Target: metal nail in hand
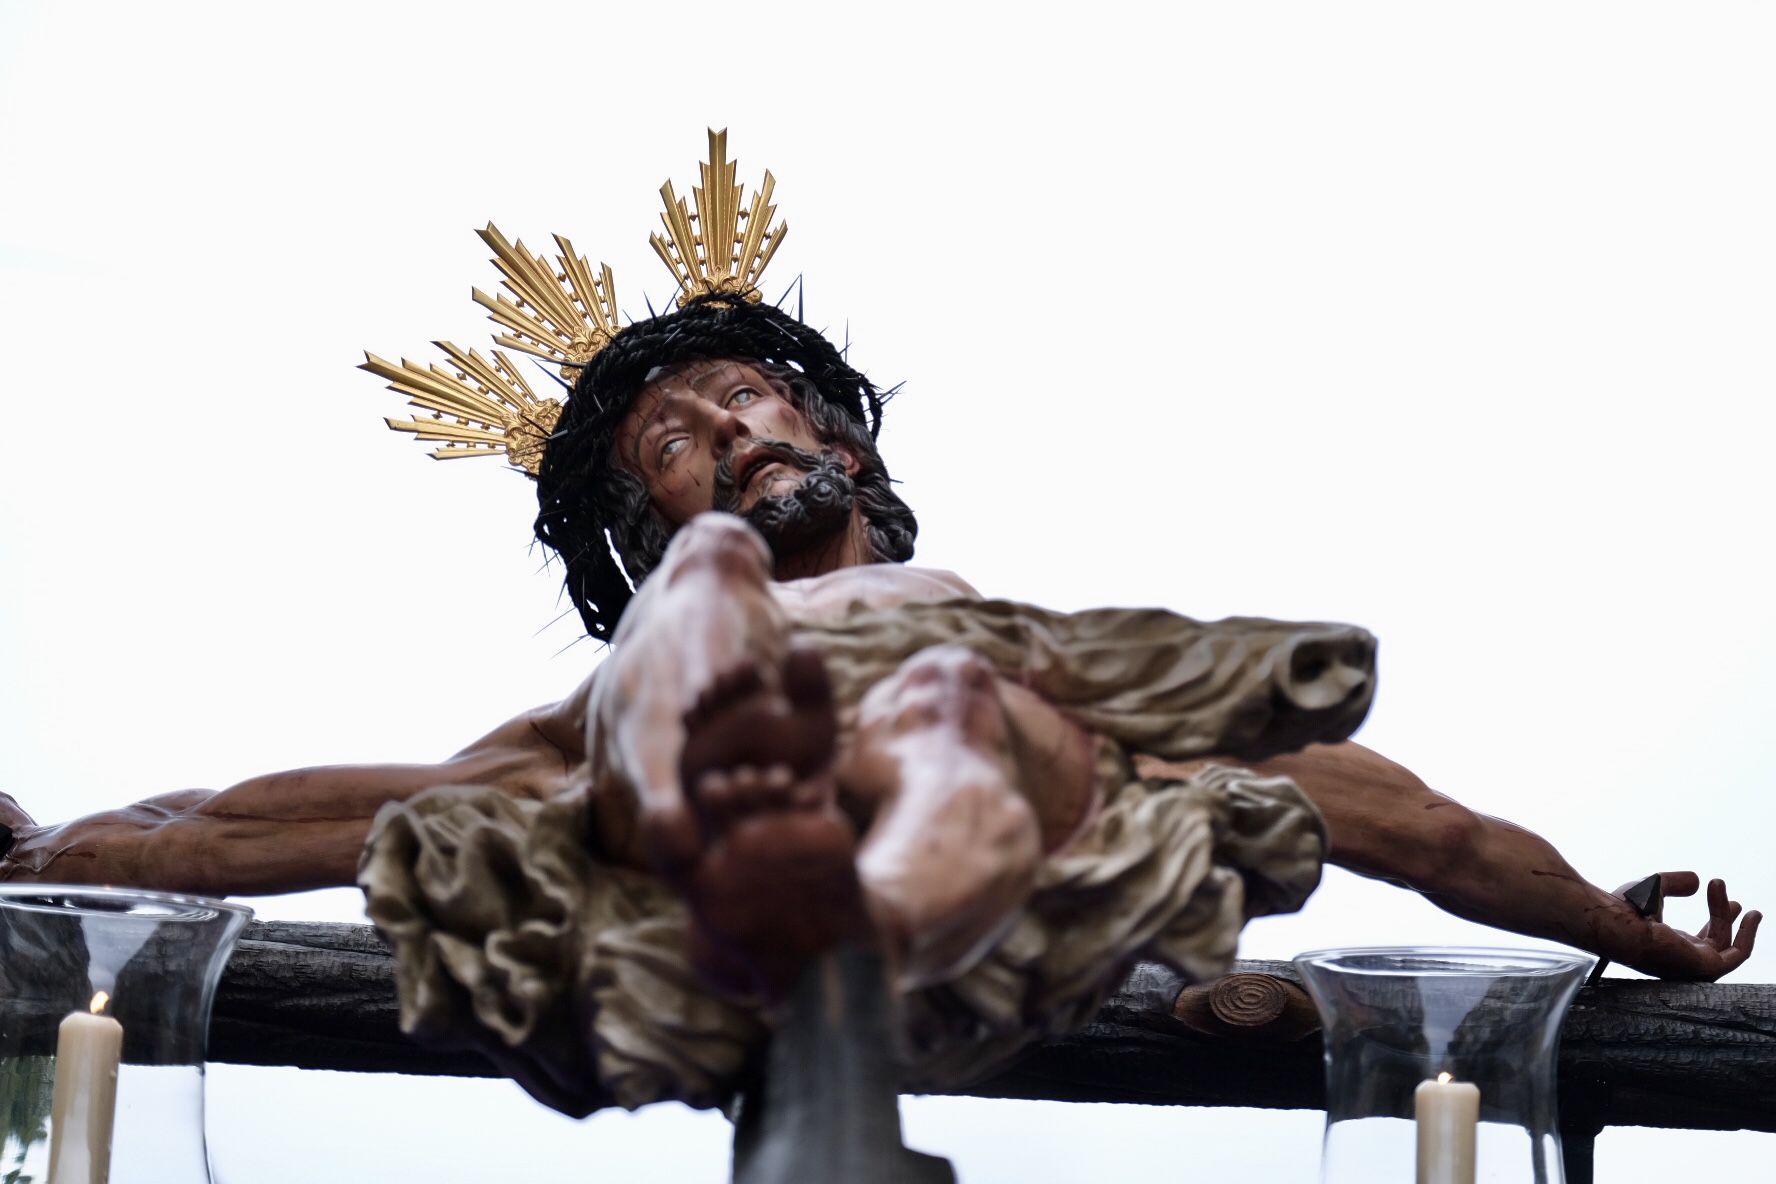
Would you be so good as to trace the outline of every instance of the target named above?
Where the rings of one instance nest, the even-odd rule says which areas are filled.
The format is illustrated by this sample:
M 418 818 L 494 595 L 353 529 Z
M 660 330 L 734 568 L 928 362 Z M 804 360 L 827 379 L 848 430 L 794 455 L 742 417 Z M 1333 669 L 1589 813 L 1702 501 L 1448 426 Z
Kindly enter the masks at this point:
M 1636 912 L 1642 919 L 1661 920 L 1663 902 L 1662 879 L 1661 874 L 1653 874 L 1622 889 L 1618 893 Z M 1592 986 L 1599 982 L 1611 961 L 1606 958 L 1600 958 L 1587 980 L 1585 985 Z

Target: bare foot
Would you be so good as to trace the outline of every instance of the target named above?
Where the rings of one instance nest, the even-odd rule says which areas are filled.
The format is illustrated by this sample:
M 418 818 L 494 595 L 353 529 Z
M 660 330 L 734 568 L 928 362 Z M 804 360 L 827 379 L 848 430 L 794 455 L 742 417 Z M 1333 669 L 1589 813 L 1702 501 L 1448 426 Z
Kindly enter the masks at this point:
M 870 690 L 861 706 L 857 739 L 845 759 L 842 776 L 846 792 L 880 803 L 857 862 L 870 915 L 899 963 L 899 976 L 910 985 L 941 980 L 961 970 L 1001 932 L 1002 926 L 1029 895 L 1041 853 L 1040 830 L 1034 811 L 1014 785 L 1010 740 L 993 670 L 984 660 L 959 647 L 938 647 L 913 656 L 894 676 Z
M 774 680 L 756 668 L 742 668 L 715 682 L 687 716 L 681 775 L 700 834 L 701 854 L 682 881 L 695 921 L 693 953 L 706 976 L 727 989 L 782 994 L 811 956 L 869 932 L 855 873 L 855 830 L 836 806 L 831 764 L 837 730 L 832 695 L 821 658 L 814 651 L 793 651 Z
M 619 782 L 633 787 L 638 807 L 642 856 L 671 878 L 681 879 L 702 855 L 699 831 L 681 776 L 687 721 L 703 704 L 728 702 L 756 690 L 774 690 L 786 658 L 787 625 L 770 592 L 770 553 L 757 534 L 735 517 L 713 514 L 700 516 L 681 529 L 619 628 L 608 675 L 596 689 L 587 744 Z

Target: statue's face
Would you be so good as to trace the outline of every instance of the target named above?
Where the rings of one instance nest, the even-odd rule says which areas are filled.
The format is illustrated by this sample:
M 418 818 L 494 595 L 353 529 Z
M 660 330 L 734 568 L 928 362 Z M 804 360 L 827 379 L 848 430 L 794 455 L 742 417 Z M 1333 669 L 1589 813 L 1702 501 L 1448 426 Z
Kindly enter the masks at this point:
M 637 397 L 617 429 L 616 450 L 621 465 L 642 480 L 658 513 L 673 528 L 715 507 L 717 466 L 726 461 L 733 480 L 733 492 L 725 508 L 744 515 L 763 498 L 792 494 L 809 471 L 779 452 L 771 457 L 755 447 L 757 441 L 777 441 L 813 454 L 831 449 L 816 437 L 801 413 L 752 365 L 730 359 L 688 364 L 650 382 Z

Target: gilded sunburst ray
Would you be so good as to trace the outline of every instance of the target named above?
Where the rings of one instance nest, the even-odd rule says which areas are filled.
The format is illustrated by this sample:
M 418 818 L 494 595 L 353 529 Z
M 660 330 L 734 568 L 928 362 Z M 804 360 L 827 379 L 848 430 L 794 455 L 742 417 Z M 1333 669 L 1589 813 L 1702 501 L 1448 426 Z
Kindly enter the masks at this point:
M 702 185 L 693 188 L 694 213 L 667 180 L 660 192 L 667 208 L 661 216 L 668 235 L 652 234 L 650 243 L 680 283 L 680 307 L 696 296 L 724 293 L 755 302 L 761 298 L 758 285 L 764 270 L 787 233 L 787 223 L 770 224 L 777 210 L 771 202 L 775 179 L 767 169 L 759 190 L 743 210 L 744 190 L 735 179 L 737 164 L 727 159 L 726 131 L 709 131 L 709 161 L 700 167 Z
M 513 295 L 491 295 L 477 288 L 472 290 L 473 299 L 489 310 L 490 318 L 509 331 L 495 336 L 498 344 L 559 364 L 563 378 L 571 380 L 590 358 L 606 345 L 619 329 L 612 270 L 602 263 L 596 276 L 585 258 L 576 254 L 570 241 L 559 234 L 553 237 L 560 252 L 553 267 L 543 256 L 530 252 L 521 241 L 512 244 L 492 223 L 477 233 L 494 252 L 493 262 L 503 275 L 502 286 Z
M 430 418 L 409 420 L 384 419 L 391 429 L 410 432 L 422 441 L 441 444 L 431 455 L 440 459 L 504 454 L 510 463 L 535 477 L 540 468 L 543 446 L 561 416 L 562 404 L 551 398 L 538 398 L 507 355 L 496 349 L 491 362 L 473 350 L 464 351 L 450 342 L 436 342 L 453 366 L 425 365 L 403 358 L 399 366 L 369 353 L 360 367 L 388 381 L 391 389 L 408 398 L 409 405 L 432 413 Z
M 493 349 L 491 361 L 447 342 L 438 342 L 451 365 L 425 365 L 404 359 L 398 366 L 370 353 L 361 368 L 377 374 L 430 418 L 386 419 L 389 427 L 438 445 L 431 454 L 438 459 L 499 455 L 533 476 L 539 473 L 543 448 L 563 412 L 560 401 L 537 397 L 506 354 Z M 554 364 L 568 383 L 621 331 L 611 268 L 601 263 L 596 272 L 563 235 L 553 236 L 558 252 L 553 263 L 489 224 L 477 233 L 493 252 L 504 291 L 495 295 L 473 288 L 473 298 L 501 328 L 495 343 Z M 677 197 L 669 180 L 663 187 L 665 236 L 655 232 L 649 241 L 678 281 L 680 307 L 696 296 L 717 293 L 752 302 L 760 300 L 758 281 L 788 231 L 785 223 L 775 223 L 774 178 L 768 170 L 749 202 L 727 152 L 727 133 L 708 131 L 709 154 L 689 204 Z

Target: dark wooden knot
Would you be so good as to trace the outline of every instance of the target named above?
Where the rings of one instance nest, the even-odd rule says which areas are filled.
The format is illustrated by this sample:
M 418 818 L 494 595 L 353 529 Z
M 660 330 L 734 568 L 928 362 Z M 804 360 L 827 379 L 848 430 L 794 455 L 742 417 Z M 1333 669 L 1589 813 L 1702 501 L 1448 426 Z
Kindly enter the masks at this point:
M 1209 997 L 1209 1007 L 1217 1018 L 1232 1026 L 1259 1027 L 1272 1022 L 1282 1016 L 1288 1005 L 1289 999 L 1283 981 L 1268 975 L 1253 973 L 1240 973 L 1226 976 L 1212 985 Z
M 1184 988 L 1175 999 L 1173 1016 L 1194 1031 L 1208 1036 L 1282 1042 L 1297 1040 L 1319 1029 L 1318 1014 L 1305 992 L 1294 983 L 1272 975 L 1254 972 L 1241 972 L 1225 976 L 1215 982 Z

